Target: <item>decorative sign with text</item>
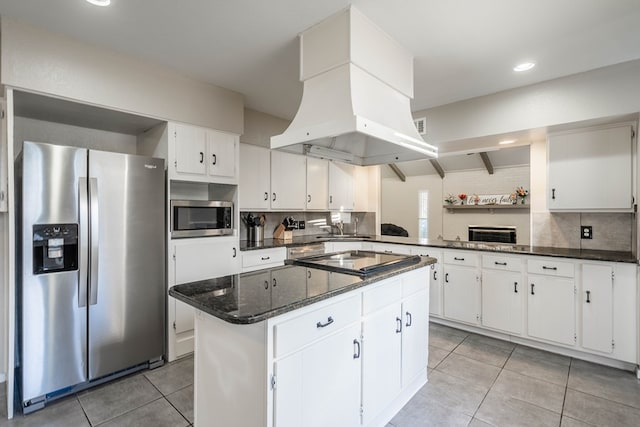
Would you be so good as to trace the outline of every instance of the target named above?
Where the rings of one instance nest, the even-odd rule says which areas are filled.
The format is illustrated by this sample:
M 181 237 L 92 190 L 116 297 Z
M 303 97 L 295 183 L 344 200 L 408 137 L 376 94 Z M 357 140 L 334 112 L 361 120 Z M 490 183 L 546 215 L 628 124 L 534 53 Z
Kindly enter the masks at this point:
M 485 205 L 508 205 L 515 204 L 516 200 L 511 194 L 503 194 L 499 195 L 478 195 L 477 200 L 477 204 L 473 197 L 471 199 L 470 204 Z

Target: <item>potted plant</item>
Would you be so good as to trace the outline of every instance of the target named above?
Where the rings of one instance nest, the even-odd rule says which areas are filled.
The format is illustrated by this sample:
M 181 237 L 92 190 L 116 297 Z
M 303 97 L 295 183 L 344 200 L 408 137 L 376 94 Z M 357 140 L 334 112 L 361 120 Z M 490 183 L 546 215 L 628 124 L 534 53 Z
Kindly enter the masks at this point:
M 519 203 L 524 204 L 525 204 L 525 201 L 528 194 L 529 193 L 527 189 L 526 191 L 522 186 L 518 187 L 517 187 L 515 191 L 517 198 L 519 198 L 521 202 Z
M 444 202 L 448 205 L 452 205 L 456 202 L 456 198 L 450 192 L 444 200 Z

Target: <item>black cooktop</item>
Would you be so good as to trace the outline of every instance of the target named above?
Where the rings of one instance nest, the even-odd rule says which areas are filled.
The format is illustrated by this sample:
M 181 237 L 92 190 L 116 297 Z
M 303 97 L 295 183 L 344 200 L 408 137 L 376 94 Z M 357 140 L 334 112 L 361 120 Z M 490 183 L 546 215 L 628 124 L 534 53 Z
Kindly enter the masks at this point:
M 286 264 L 302 266 L 364 277 L 391 269 L 418 263 L 421 258 L 417 255 L 406 255 L 368 251 L 356 250 L 351 251 L 347 251 L 288 260 L 285 261 Z

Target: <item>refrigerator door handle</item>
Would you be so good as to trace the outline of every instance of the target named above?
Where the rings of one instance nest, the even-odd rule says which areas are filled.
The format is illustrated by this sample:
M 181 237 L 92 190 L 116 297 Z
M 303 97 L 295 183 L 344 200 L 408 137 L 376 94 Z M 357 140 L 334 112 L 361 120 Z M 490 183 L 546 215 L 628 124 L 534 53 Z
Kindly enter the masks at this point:
M 99 230 L 98 197 L 98 185 L 97 178 L 89 178 L 89 191 L 90 205 L 89 209 L 90 221 L 90 227 L 91 231 L 90 236 L 90 280 L 89 284 L 90 294 L 90 299 L 89 304 L 93 305 L 97 304 L 98 286 L 98 282 Z
M 78 186 L 79 208 L 79 225 L 80 255 L 78 274 L 78 307 L 86 307 L 87 302 L 88 254 L 89 239 L 88 230 L 88 208 L 87 179 L 83 177 L 84 178 L 79 178 Z

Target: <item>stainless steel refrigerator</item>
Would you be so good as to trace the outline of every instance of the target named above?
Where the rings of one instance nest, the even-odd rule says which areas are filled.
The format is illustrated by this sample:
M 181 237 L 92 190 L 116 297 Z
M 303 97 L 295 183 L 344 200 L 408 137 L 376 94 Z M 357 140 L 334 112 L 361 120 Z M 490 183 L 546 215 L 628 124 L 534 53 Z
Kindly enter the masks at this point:
M 165 183 L 164 160 L 146 157 L 40 143 L 24 142 L 23 150 L 16 163 L 18 192 L 19 274 L 17 306 L 19 339 L 17 375 L 25 414 L 40 408 L 49 400 L 89 386 L 108 378 L 161 361 L 164 350 L 165 300 Z

